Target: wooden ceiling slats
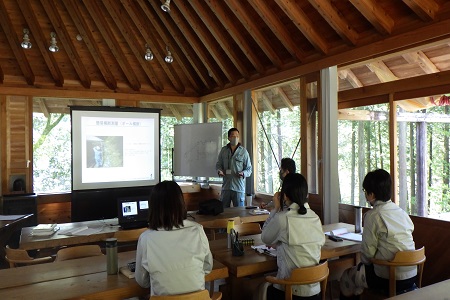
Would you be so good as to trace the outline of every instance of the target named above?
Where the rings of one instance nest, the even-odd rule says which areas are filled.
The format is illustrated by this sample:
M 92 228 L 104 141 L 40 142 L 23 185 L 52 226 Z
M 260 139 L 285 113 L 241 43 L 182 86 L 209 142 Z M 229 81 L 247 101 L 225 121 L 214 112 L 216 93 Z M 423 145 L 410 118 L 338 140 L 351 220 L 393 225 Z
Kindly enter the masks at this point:
M 84 43 L 89 50 L 91 55 L 94 60 L 104 79 L 109 89 L 113 90 L 117 90 L 117 81 L 108 67 L 108 66 L 91 32 L 88 27 L 88 26 L 79 9 L 77 0 L 67 0 L 61 2 L 65 5 L 66 9 L 80 34 Z
M 394 20 L 390 16 L 387 11 L 384 10 L 377 2 L 377 0 L 349 0 L 364 16 L 376 29 L 379 33 L 383 35 L 387 35 L 391 33 L 394 26 Z
M 231 17 L 227 13 L 224 7 L 220 6 L 220 1 L 212 0 L 205 0 L 205 2 L 215 14 L 218 19 L 222 25 L 225 29 L 249 60 L 258 73 L 263 74 L 266 72 L 264 66 L 255 54 L 248 40 L 246 40 L 243 36 L 235 23 L 231 21 Z
M 0 1 L 0 24 L 7 39 L 13 53 L 26 81 L 27 85 L 34 85 L 35 80 L 35 76 L 31 68 L 30 64 L 25 55 L 25 54 L 20 45 L 22 43 L 19 40 L 15 31 L 9 15 L 7 13 L 7 9 L 3 1 Z
M 198 16 L 197 20 L 201 20 L 216 40 L 220 46 L 220 48 L 228 50 L 224 54 L 228 57 L 239 72 L 240 72 L 241 76 L 248 80 L 250 76 L 249 72 L 246 67 L 244 63 L 242 58 L 246 56 L 239 52 L 234 50 L 234 48 L 237 48 L 234 43 L 231 43 L 232 40 L 226 34 L 226 30 L 225 30 L 217 25 L 221 23 L 218 22 L 214 15 L 208 8 L 196 1 L 191 1 L 190 4 L 192 6 L 193 10 L 197 12 Z M 238 79 L 234 79 L 235 82 Z
M 153 69 L 149 65 L 151 64 L 144 59 L 145 49 L 144 44 L 141 40 L 137 40 L 130 31 L 132 24 L 128 23 L 126 18 L 120 15 L 120 11 L 123 11 L 122 7 L 118 7 L 119 3 L 116 1 L 106 0 L 104 4 L 108 12 L 116 24 L 119 30 L 131 49 L 148 78 L 156 91 L 160 92 L 164 91 L 161 83 Z M 176 90 L 180 93 L 184 93 L 184 87 L 180 81 L 179 77 L 171 70 L 165 68 L 166 73 L 171 80 Z M 165 67 L 165 63 L 161 58 L 162 54 L 157 49 L 157 46 L 152 48 L 155 53 L 156 61 L 158 61 L 160 65 Z M 130 15 L 134 23 L 139 22 L 138 17 L 134 15 Z M 152 41 L 152 36 L 148 35 L 144 36 L 146 41 Z
M 406 60 L 411 64 L 415 63 L 419 65 L 425 73 L 429 74 L 439 72 L 439 70 L 433 62 L 421 51 L 416 51 L 418 52 L 412 52 L 402 55 L 405 59 Z
M 201 80 L 207 89 L 212 89 L 212 83 L 206 71 L 201 71 L 197 66 L 198 59 L 192 59 L 192 51 L 190 48 L 188 53 L 185 49 L 179 47 L 180 41 L 175 40 L 173 36 L 168 32 L 167 28 L 163 29 L 158 21 L 159 17 L 150 9 L 143 2 L 139 2 L 139 7 L 135 6 L 135 2 L 131 0 L 121 0 L 122 4 L 126 9 L 132 18 L 144 37 L 147 35 L 150 30 L 149 26 L 145 22 L 150 19 L 151 24 L 156 32 L 161 38 L 164 45 L 171 45 L 172 54 L 185 73 L 186 78 L 190 81 L 194 88 L 199 93 L 204 89 L 200 87 L 200 82 Z M 136 10 L 140 9 L 145 16 L 139 17 Z M 166 53 L 162 56 L 165 57 Z M 185 55 L 181 55 L 182 52 Z
M 231 10 L 249 33 L 276 68 L 280 69 L 283 64 L 280 58 L 277 53 L 273 48 L 272 44 L 266 39 L 260 29 L 257 25 L 249 16 L 248 12 L 242 8 L 242 1 L 236 0 L 224 0 L 227 4 Z
M 230 64 L 228 60 L 225 60 L 226 56 L 226 52 L 223 52 L 222 48 L 212 35 L 206 28 L 202 21 L 188 5 L 183 1 L 179 1 L 175 3 L 188 24 L 197 35 L 203 45 L 209 45 L 209 49 L 210 54 L 218 65 L 229 81 L 234 85 L 237 81 L 237 77 L 235 76 L 235 72 L 232 68 L 232 64 Z
M 57 39 L 60 43 L 58 47 L 63 48 L 77 73 L 79 79 L 81 83 L 84 88 L 90 88 L 91 84 L 91 80 L 86 69 L 84 64 L 82 62 L 77 50 L 73 44 L 60 13 L 59 14 L 58 9 L 61 9 L 61 4 L 59 1 L 45 0 L 41 0 L 42 5 L 50 20 L 54 28 L 54 32 L 56 33 Z M 64 44 L 64 47 L 60 46 Z
M 183 17 L 177 10 L 173 9 L 168 16 L 162 16 L 161 20 L 174 38 L 176 40 L 182 36 L 189 41 L 189 45 L 194 51 L 199 58 L 205 66 L 207 71 L 216 82 L 222 89 L 224 86 L 224 82 L 218 74 L 222 72 L 218 68 L 216 63 L 211 59 L 212 57 L 196 35 L 192 31 L 188 29 L 189 27 L 183 19 Z M 160 9 L 159 4 L 154 1 L 149 1 L 154 10 Z M 168 21 L 171 17 L 174 23 Z M 176 31 L 173 27 L 177 27 Z M 176 26 L 172 26 L 173 23 Z
M 32 32 L 35 39 L 38 40 L 44 40 L 49 37 L 44 35 L 41 29 L 37 18 L 33 10 L 29 1 L 23 0 L 18 0 L 17 3 L 19 7 L 27 22 L 30 32 Z M 35 43 L 39 50 L 51 74 L 56 86 L 61 87 L 64 85 L 64 78 L 60 69 L 53 55 L 48 50 L 47 44 Z
M 324 38 L 318 33 L 316 29 L 316 25 L 312 23 L 305 13 L 293 2 L 284 0 L 275 0 L 278 4 L 283 10 L 290 18 L 296 26 L 303 34 L 315 48 L 324 54 L 328 53 L 328 44 Z
M 255 10 L 261 18 L 287 49 L 296 60 L 300 62 L 305 58 L 305 54 L 302 50 L 295 42 L 292 38 L 292 34 L 288 31 L 286 27 L 276 15 L 274 15 L 267 3 L 268 2 L 256 0 L 249 0 Z
M 90 15 L 95 23 L 103 38 L 107 44 L 116 60 L 117 64 L 120 66 L 122 71 L 125 75 L 130 85 L 134 91 L 140 91 L 141 85 L 132 69 L 121 48 L 117 40 L 113 37 L 113 33 L 111 28 L 112 24 L 108 24 L 105 18 L 101 14 L 101 10 L 98 5 L 95 1 L 87 0 L 82 0 Z
M 381 82 L 386 82 L 398 80 L 398 77 L 392 73 L 392 72 L 386 65 L 383 61 L 378 61 L 380 62 L 376 62 L 368 64 L 367 67 L 373 72 L 374 72 Z

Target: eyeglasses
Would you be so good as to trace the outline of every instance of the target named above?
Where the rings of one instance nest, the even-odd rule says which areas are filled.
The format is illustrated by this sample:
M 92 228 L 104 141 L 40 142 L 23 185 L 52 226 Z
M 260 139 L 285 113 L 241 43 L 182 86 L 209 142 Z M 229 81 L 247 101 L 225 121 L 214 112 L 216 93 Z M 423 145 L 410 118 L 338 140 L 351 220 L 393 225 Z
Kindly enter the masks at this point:
M 364 188 L 362 189 L 363 193 L 366 193 L 366 190 Z

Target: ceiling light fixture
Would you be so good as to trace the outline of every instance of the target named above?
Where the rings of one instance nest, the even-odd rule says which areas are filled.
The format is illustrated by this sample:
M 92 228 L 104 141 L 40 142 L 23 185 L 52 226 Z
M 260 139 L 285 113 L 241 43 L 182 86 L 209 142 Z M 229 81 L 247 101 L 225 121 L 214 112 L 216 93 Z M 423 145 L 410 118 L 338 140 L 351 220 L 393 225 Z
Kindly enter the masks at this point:
M 169 47 L 167 46 L 166 45 L 167 55 L 165 58 L 165 62 L 168 63 L 172 63 L 173 61 L 174 60 L 172 55 L 170 51 L 169 52 Z
M 165 12 L 170 13 L 170 0 L 166 0 L 164 4 L 161 5 L 161 9 Z
M 21 47 L 25 49 L 30 49 L 32 47 L 32 43 L 30 42 L 29 35 L 29 30 L 25 28 L 23 30 L 23 42 L 21 43 Z
M 59 47 L 55 44 L 57 44 L 56 38 L 56 34 L 55 32 L 51 32 L 50 36 L 51 36 L 50 44 L 49 49 L 52 52 L 57 52 L 59 51 Z
M 153 60 L 154 57 L 153 54 L 150 49 L 148 45 L 149 44 L 145 44 L 146 50 L 146 52 L 144 56 L 145 60 L 149 61 Z

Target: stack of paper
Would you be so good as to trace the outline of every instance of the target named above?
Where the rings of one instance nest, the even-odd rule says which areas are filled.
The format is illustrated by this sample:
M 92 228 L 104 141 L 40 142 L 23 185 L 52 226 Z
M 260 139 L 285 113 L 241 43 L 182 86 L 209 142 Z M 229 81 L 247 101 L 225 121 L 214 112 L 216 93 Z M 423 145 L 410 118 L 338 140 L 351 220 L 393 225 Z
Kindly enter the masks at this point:
M 269 214 L 270 212 L 268 210 L 264 209 L 253 209 L 255 210 L 250 210 L 250 212 L 249 213 L 253 215 Z
M 58 234 L 62 235 L 77 236 L 85 236 L 97 233 L 101 231 L 103 229 L 101 228 L 90 228 L 87 226 L 79 226 L 81 227 L 77 227 L 64 230 L 61 230 Z
M 133 278 L 135 277 L 135 273 L 131 271 L 128 267 L 129 266 L 123 266 L 119 268 L 120 273 L 127 277 L 128 278 Z
M 40 224 L 33 228 L 31 234 L 34 236 L 49 236 L 53 234 L 58 230 L 59 230 L 59 227 L 57 227 L 57 224 Z
M 261 254 L 265 254 L 270 256 L 275 257 L 277 256 L 277 252 L 276 248 L 269 247 L 265 245 L 260 245 L 256 246 L 252 246 L 250 247 L 256 251 Z
M 325 235 L 332 235 L 340 237 L 340 238 L 348 240 L 361 242 L 362 240 L 362 235 L 361 233 L 357 233 L 349 232 L 347 228 L 338 228 L 340 229 L 336 229 L 329 232 L 325 232 Z

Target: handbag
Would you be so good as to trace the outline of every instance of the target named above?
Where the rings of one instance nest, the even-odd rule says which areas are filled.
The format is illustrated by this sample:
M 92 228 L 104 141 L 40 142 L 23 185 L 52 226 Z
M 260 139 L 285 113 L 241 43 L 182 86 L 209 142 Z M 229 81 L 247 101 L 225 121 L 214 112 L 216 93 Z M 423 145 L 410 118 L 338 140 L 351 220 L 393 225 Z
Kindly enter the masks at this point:
M 220 200 L 216 199 L 210 199 L 199 203 L 199 209 L 198 214 L 208 215 L 212 215 L 216 216 L 224 211 L 223 206 L 223 204 Z

